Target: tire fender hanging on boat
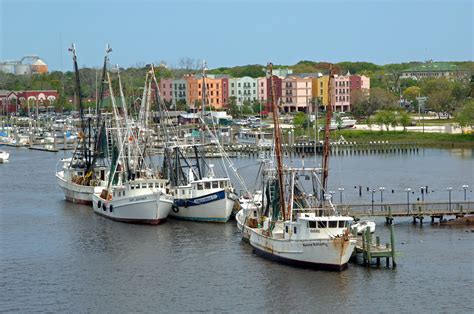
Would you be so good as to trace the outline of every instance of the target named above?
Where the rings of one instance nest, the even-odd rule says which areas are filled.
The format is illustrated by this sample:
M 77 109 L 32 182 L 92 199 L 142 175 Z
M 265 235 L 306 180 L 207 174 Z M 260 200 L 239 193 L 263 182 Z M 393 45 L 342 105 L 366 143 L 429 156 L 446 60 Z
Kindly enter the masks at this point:
M 174 213 L 178 213 L 179 211 L 179 207 L 177 205 L 173 204 L 172 206 L 172 210 Z

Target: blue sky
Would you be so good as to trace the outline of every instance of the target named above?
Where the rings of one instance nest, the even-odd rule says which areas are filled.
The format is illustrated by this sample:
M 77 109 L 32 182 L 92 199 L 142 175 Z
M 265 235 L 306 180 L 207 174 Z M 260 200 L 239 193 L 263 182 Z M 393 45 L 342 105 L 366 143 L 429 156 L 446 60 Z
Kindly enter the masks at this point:
M 111 62 L 125 67 L 164 60 L 171 65 L 178 65 L 180 58 L 208 59 L 209 68 L 271 62 L 275 64 L 293 64 L 300 60 L 307 60 L 337 62 L 344 61 L 366 61 L 381 64 L 419 60 L 473 60 L 474 1 L 466 0 L 428 1 L 424 0 L 334 1 L 302 0 L 166 0 L 162 1 L 140 0 L 135 1 L 87 0 L 0 0 L 0 60 L 18 59 L 27 54 L 39 55 L 48 63 L 51 69 L 71 70 L 71 58 L 66 49 L 72 42 L 76 43 L 80 66 L 100 66 L 106 43 L 110 43 L 114 51 L 111 56 Z

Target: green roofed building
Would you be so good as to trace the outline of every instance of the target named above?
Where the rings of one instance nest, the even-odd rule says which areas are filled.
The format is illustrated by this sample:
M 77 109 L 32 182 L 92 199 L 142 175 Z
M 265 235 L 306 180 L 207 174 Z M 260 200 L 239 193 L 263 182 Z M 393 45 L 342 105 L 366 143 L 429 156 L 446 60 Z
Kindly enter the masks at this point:
M 470 76 L 470 72 L 466 70 L 461 69 L 456 65 L 448 63 L 442 62 L 433 62 L 432 61 L 401 71 L 400 78 L 412 78 L 416 79 L 429 78 L 436 78 L 445 77 L 451 79 L 468 79 Z

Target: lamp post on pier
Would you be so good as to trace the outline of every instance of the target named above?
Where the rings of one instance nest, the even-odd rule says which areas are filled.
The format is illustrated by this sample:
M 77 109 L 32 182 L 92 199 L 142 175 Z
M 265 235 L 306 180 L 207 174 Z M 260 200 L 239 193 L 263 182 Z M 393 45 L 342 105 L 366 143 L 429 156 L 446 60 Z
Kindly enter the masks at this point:
M 374 213 L 374 194 L 376 190 L 374 189 L 372 189 L 371 192 L 371 210 L 373 216 Z
M 385 189 L 385 187 L 381 186 L 383 187 L 379 187 L 380 193 L 381 209 L 382 212 L 383 210 L 383 192 Z
M 449 208 L 449 212 L 453 211 L 452 210 L 451 205 L 451 192 L 453 188 L 452 187 L 448 187 L 446 188 L 449 194 L 449 204 L 448 202 Z
M 468 200 L 467 199 L 467 193 L 466 195 L 467 190 L 469 187 L 469 186 L 465 184 L 466 185 L 462 185 L 462 187 L 464 190 L 464 201 Z
M 405 190 L 407 193 L 407 212 L 410 213 L 410 206 L 409 208 L 410 202 L 409 197 L 411 190 L 411 188 L 406 188 Z
M 340 194 L 340 202 L 342 205 L 342 201 L 343 197 L 342 199 L 342 194 L 344 190 L 344 188 L 343 187 L 339 187 L 338 190 Z

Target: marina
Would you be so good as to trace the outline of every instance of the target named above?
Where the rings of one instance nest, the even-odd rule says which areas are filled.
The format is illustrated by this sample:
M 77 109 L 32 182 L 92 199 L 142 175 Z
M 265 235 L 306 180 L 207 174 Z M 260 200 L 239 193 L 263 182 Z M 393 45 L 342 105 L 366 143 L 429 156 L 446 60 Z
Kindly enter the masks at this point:
M 234 311 L 277 310 L 277 306 L 272 300 L 261 304 L 260 300 L 272 297 L 283 298 L 286 306 L 302 311 L 311 311 L 314 305 L 302 301 L 311 296 L 328 300 L 319 306 L 321 310 L 331 310 L 327 302 L 339 302 L 341 310 L 349 310 L 359 303 L 368 311 L 379 311 L 379 306 L 369 302 L 374 298 L 385 299 L 387 289 L 394 297 L 408 300 L 402 304 L 388 299 L 384 307 L 389 310 L 420 308 L 430 311 L 448 310 L 450 306 L 443 297 L 432 299 L 429 304 L 413 294 L 413 290 L 441 294 L 447 298 L 456 298 L 460 311 L 469 311 L 471 281 L 465 277 L 472 264 L 472 226 L 453 227 L 441 224 L 431 225 L 427 218 L 422 228 L 412 226 L 412 217 L 394 219 L 396 259 L 397 268 L 388 270 L 383 256 L 378 269 L 375 254 L 372 254 L 372 268 L 360 267 L 351 263 L 343 273 L 324 272 L 295 268 L 268 261 L 252 254 L 252 248 L 243 242 L 233 219 L 227 224 L 200 223 L 170 219 L 158 227 L 118 223 L 94 214 L 91 207 L 66 202 L 55 181 L 54 170 L 58 159 L 67 157 L 70 152 L 49 153 L 21 148 L 11 148 L 10 163 L 0 166 L 0 184 L 3 196 L 0 204 L 2 237 L 1 241 L 3 284 L 9 287 L 0 297 L 4 309 L 60 311 L 75 308 L 84 311 L 100 308 L 122 311 L 147 310 L 158 306 L 163 310 L 185 311 L 190 308 L 205 310 L 214 309 Z M 440 180 L 431 183 L 429 198 L 446 198 L 446 186 L 459 186 L 473 179 L 465 170 L 472 166 L 473 160 L 468 151 L 433 149 L 424 149 L 407 164 L 407 156 L 372 155 L 363 159 L 358 156 L 335 156 L 332 164 L 335 171 L 329 185 L 335 191 L 342 180 L 348 187 L 357 184 L 376 186 L 382 184 L 403 191 L 385 196 L 389 202 L 399 198 L 401 204 L 407 195 L 399 186 L 423 186 L 431 176 L 424 168 L 431 168 L 438 162 L 450 164 L 437 172 Z M 248 157 L 234 159 L 236 166 L 251 186 L 257 165 L 256 160 Z M 378 225 L 371 241 L 376 245 L 376 237 L 380 237 L 380 247 L 390 242 L 390 226 L 385 225 L 385 217 L 372 217 Z M 403 162 L 412 175 L 394 177 L 390 169 L 396 167 Z M 359 199 L 358 190 L 345 189 L 343 199 L 353 204 Z M 278 286 L 288 284 L 288 277 L 293 288 L 286 292 L 268 283 L 269 279 Z M 459 188 L 452 194 L 453 200 L 463 200 L 463 189 Z M 362 180 L 358 172 L 377 171 L 378 176 L 367 176 Z M 463 270 L 449 274 L 443 271 L 446 266 Z M 361 281 L 371 294 L 362 293 L 360 289 Z M 342 300 L 330 290 L 336 290 L 345 295 Z M 363 258 L 360 252 L 356 263 L 363 265 Z M 120 298 L 111 305 L 107 298 Z M 401 183 L 387 184 L 388 178 Z M 137 299 L 136 290 L 141 290 L 143 295 Z M 141 278 L 147 278 L 144 291 Z M 29 175 L 35 169 L 35 181 Z M 345 169 L 342 178 L 338 167 Z M 176 297 L 176 290 L 180 291 L 181 298 Z M 361 196 L 370 200 L 371 194 Z M 241 302 L 240 298 L 246 298 L 249 302 Z M 101 296 L 96 295 L 97 290 L 102 291 Z M 48 301 L 60 298 L 61 302 Z M 468 189 L 467 197 L 473 196 Z

